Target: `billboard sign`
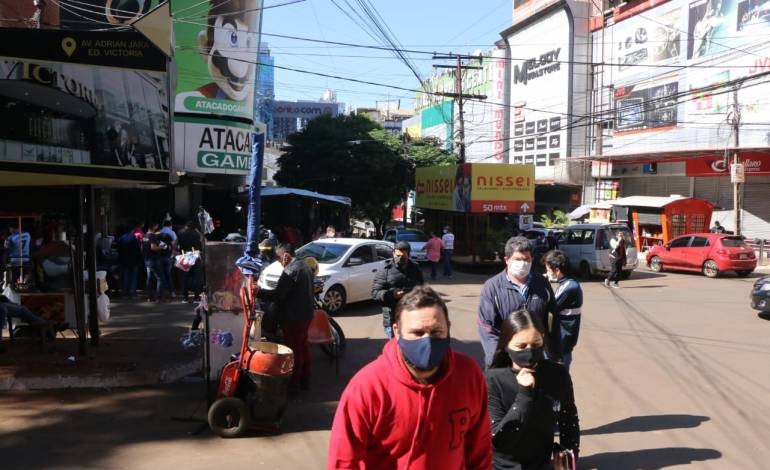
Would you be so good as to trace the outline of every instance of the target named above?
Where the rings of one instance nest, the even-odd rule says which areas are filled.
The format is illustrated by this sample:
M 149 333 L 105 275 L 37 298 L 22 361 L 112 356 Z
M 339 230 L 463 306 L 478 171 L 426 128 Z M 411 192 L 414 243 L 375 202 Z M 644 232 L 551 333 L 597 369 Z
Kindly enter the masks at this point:
M 700 176 L 709 176 L 726 177 L 731 175 L 731 163 L 725 160 L 724 156 L 705 156 L 686 160 L 685 165 L 685 171 L 686 175 L 691 177 Z M 770 156 L 762 154 L 748 153 L 741 153 L 740 158 L 744 168 L 744 172 L 746 176 L 755 176 L 770 175 Z M 732 161 L 732 154 L 730 154 L 730 161 Z
M 175 107 L 175 113 L 212 114 L 254 120 L 254 96 L 257 50 L 258 46 L 262 0 L 212 0 L 205 2 L 194 0 L 175 0 L 172 4 L 176 50 L 177 81 Z
M 614 51 L 613 58 L 618 67 L 614 78 L 618 81 L 628 80 L 631 76 L 648 75 L 651 68 L 646 66 L 665 64 L 673 64 L 679 62 L 682 56 L 682 38 L 680 8 L 667 10 L 659 9 L 653 12 L 632 17 L 618 24 L 612 33 Z
M 534 196 L 535 182 L 535 165 L 517 165 L 486 163 L 469 163 L 460 165 L 438 166 L 416 169 L 416 207 L 470 213 L 533 213 L 535 206 Z
M 0 88 L 0 118 L 4 124 L 0 129 L 1 160 L 38 164 L 75 165 L 82 167 L 120 167 L 128 170 L 137 169 L 149 176 L 148 170 L 160 176 L 169 171 L 168 116 L 166 74 L 50 62 L 21 60 L 0 56 L 0 76 L 5 77 Z M 137 179 L 137 172 L 114 172 L 115 177 Z
M 244 123 L 233 122 L 201 117 L 194 117 L 175 118 L 175 144 L 177 149 L 184 154 L 182 169 L 188 172 L 196 173 L 245 175 L 249 172 L 252 152 L 251 143 L 252 125 Z M 260 135 L 264 134 L 263 128 Z
M 455 211 L 455 206 L 459 205 L 462 210 L 463 206 L 459 199 L 454 196 L 458 169 L 462 169 L 462 166 L 456 165 L 447 165 L 443 166 L 416 168 L 416 207 L 422 208 Z M 470 190 L 470 182 L 466 187 Z
M 617 123 L 616 128 L 618 133 L 626 133 L 675 127 L 677 123 L 678 93 L 678 83 L 675 78 L 668 81 L 624 86 L 615 89 L 615 99 Z
M 334 117 L 339 115 L 339 103 L 303 101 L 274 101 L 273 110 L 273 118 L 295 118 L 309 120 L 326 114 Z
M 511 102 L 510 119 L 511 134 L 510 163 L 531 164 L 540 167 L 554 167 L 557 161 L 567 156 L 567 134 L 569 127 L 569 87 L 564 85 L 570 82 L 570 25 L 567 13 L 564 9 L 559 9 L 536 23 L 526 26 L 507 38 L 513 58 L 511 65 Z M 544 37 L 548 37 L 548 45 L 543 44 Z
M 476 163 L 471 165 L 472 184 L 471 189 L 471 212 L 478 213 L 534 213 L 535 205 L 535 165 L 514 165 L 487 163 L 489 164 Z
M 112 32 L 29 29 L 9 29 L 3 31 L 3 41 L 0 41 L 0 56 L 13 57 L 52 62 L 72 63 L 153 71 L 165 71 L 167 62 L 164 54 L 142 35 L 135 32 Z

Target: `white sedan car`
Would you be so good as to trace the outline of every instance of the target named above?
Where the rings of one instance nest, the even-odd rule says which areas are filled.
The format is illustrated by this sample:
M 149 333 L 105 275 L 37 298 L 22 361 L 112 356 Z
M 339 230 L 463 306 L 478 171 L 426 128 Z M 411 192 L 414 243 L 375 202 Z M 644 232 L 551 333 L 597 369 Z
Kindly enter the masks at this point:
M 319 264 L 318 278 L 324 282 L 323 298 L 326 309 L 332 314 L 338 312 L 347 304 L 371 299 L 371 290 L 375 274 L 383 267 L 385 260 L 392 259 L 394 245 L 387 241 L 352 238 L 332 238 L 313 241 L 296 250 L 297 258 L 315 257 Z M 257 281 L 261 289 L 275 289 L 283 268 L 278 262 L 274 262 L 264 269 Z

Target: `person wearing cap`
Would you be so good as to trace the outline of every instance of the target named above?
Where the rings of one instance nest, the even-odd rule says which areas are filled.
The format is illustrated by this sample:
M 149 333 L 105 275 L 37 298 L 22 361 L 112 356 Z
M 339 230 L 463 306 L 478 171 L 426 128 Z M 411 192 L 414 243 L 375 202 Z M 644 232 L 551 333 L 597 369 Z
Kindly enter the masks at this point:
M 395 246 L 393 259 L 386 260 L 383 268 L 376 273 L 372 288 L 372 298 L 382 305 L 383 325 L 385 333 L 388 338 L 393 338 L 393 327 L 392 314 L 398 301 L 413 288 L 424 283 L 422 272 L 419 266 L 410 259 L 411 248 L 408 242 L 400 241 Z

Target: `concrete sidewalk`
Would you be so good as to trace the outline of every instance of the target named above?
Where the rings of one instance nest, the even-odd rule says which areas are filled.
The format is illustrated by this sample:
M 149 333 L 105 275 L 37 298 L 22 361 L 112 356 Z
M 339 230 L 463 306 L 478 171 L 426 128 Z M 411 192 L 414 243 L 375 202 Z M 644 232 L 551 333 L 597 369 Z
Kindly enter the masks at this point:
M 125 302 L 118 299 L 112 301 L 110 322 L 101 325 L 100 343 L 98 347 L 89 346 L 86 356 L 79 355 L 77 339 L 73 331 L 64 331 L 64 337 L 57 336 L 54 350 L 50 352 L 40 352 L 38 343 L 27 338 L 17 338 L 11 343 L 5 331 L 3 343 L 8 350 L 0 354 L 0 390 L 49 389 L 96 387 L 118 387 L 148 385 L 175 382 L 186 376 L 202 370 L 202 346 L 185 349 L 179 339 L 188 332 L 194 316 L 192 303 L 173 303 Z

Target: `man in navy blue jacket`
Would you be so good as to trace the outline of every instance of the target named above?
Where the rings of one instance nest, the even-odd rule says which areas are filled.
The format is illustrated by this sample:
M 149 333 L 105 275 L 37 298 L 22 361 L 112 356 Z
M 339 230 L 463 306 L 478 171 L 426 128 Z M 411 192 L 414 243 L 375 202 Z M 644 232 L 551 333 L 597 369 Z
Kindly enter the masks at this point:
M 505 255 L 506 269 L 486 281 L 481 291 L 478 318 L 478 330 L 485 357 L 485 365 L 490 366 L 497 345 L 502 321 L 514 311 L 524 308 L 541 319 L 543 325 L 549 326 L 548 313 L 555 313 L 555 298 L 552 288 L 544 276 L 531 272 L 533 257 L 533 245 L 527 238 L 519 236 L 510 238 L 505 244 Z M 548 349 L 548 355 L 552 360 L 561 361 L 560 342 L 556 334 L 556 341 L 551 340 Z M 549 339 L 553 337 L 549 328 Z
M 548 253 L 545 258 L 545 264 L 549 281 L 558 283 L 555 292 L 555 309 L 556 313 L 552 330 L 554 336 L 558 336 L 562 347 L 562 363 L 568 370 L 572 361 L 572 352 L 578 340 L 583 300 L 583 293 L 580 284 L 574 279 L 568 276 L 569 262 L 565 254 L 557 249 Z

